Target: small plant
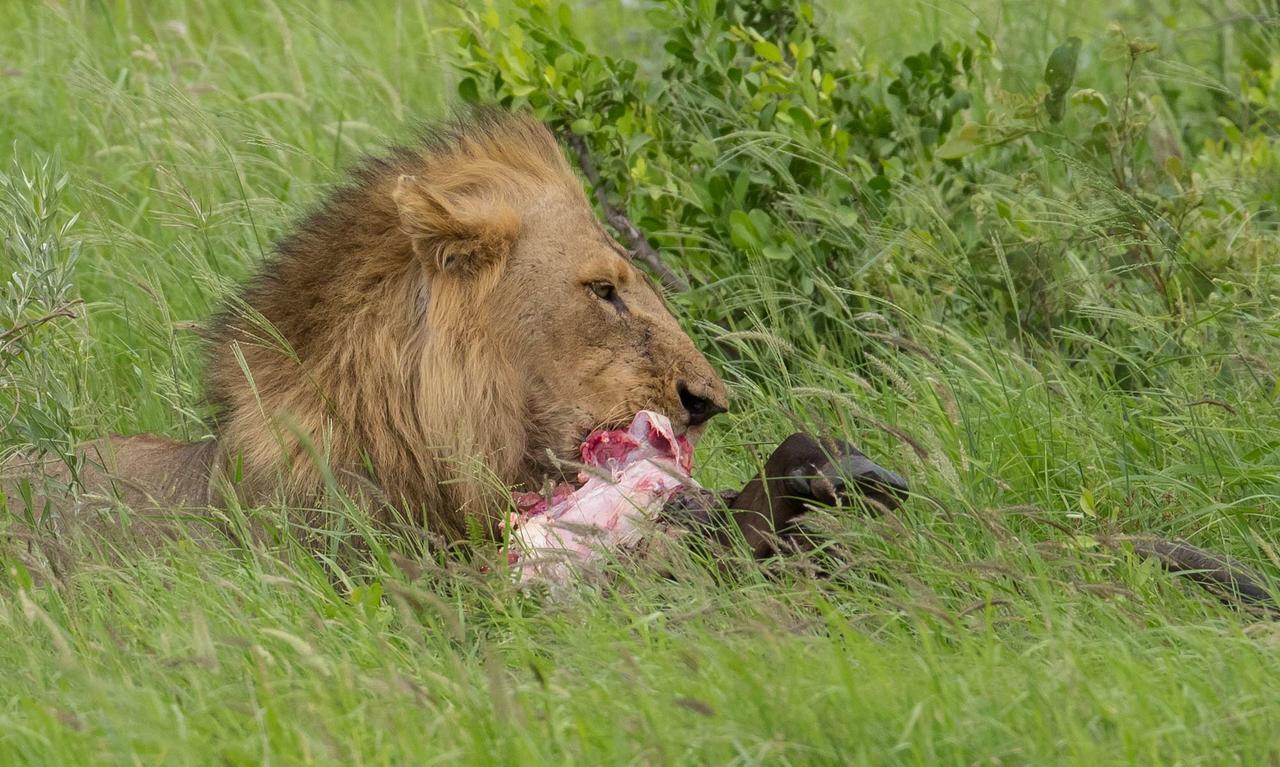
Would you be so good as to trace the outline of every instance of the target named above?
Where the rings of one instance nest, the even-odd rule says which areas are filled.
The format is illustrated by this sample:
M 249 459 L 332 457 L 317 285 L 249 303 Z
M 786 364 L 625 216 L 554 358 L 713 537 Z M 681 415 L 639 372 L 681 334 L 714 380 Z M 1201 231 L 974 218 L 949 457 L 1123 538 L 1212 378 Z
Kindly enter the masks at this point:
M 28 171 L 15 161 L 8 175 L 0 175 L 0 219 L 3 223 L 3 248 L 0 252 L 0 376 L 0 455 L 13 448 L 35 448 L 37 452 L 53 454 L 72 465 L 72 448 L 77 441 L 76 412 L 81 399 L 84 351 L 84 331 L 76 322 L 84 305 L 76 296 L 73 278 L 82 243 L 71 236 L 77 215 L 66 216 L 59 206 L 70 177 L 58 171 L 56 162 L 47 158 Z

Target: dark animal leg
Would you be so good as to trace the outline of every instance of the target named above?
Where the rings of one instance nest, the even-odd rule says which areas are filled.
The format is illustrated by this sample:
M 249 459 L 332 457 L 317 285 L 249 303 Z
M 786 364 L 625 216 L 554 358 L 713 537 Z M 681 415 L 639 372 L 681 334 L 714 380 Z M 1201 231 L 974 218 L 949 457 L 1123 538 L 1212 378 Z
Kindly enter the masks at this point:
M 1170 540 L 1152 536 L 1120 536 L 1116 537 L 1099 537 L 1100 542 L 1112 546 L 1127 542 L 1140 557 L 1156 559 L 1168 572 L 1185 575 L 1212 593 L 1227 604 L 1260 607 L 1274 615 L 1280 615 L 1280 610 L 1260 576 L 1232 558 L 1204 550 L 1179 540 Z

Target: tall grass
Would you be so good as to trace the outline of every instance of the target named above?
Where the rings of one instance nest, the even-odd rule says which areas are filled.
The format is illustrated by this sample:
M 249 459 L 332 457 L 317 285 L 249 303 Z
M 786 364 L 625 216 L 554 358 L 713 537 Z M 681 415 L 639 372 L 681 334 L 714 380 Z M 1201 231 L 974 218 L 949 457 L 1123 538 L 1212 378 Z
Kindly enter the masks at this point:
M 1144 531 L 1183 536 L 1253 563 L 1277 586 L 1280 417 L 1275 405 L 1274 231 L 1254 231 L 1256 254 L 1204 312 L 1159 314 L 1121 300 L 1082 302 L 1099 320 L 1044 333 L 1006 321 L 1003 300 L 1034 307 L 1038 293 L 1009 265 L 1003 293 L 972 291 L 976 268 L 932 187 L 906 183 L 894 203 L 912 216 L 900 226 L 852 230 L 876 289 L 853 285 L 842 271 L 811 263 L 816 290 L 832 299 L 818 331 L 804 293 L 758 268 L 696 290 L 750 321 L 730 330 L 709 322 L 689 328 L 729 382 L 735 404 L 700 445 L 698 478 L 709 487 L 738 486 L 781 438 L 800 427 L 841 432 L 911 480 L 915 495 L 897 515 L 828 514 L 815 520 L 840 566 L 818 580 L 804 558 L 760 568 L 730 556 L 729 574 L 674 546 L 671 579 L 642 569 L 552 604 L 517 592 L 486 551 L 467 561 L 385 538 L 363 559 L 308 553 L 291 540 L 118 554 L 71 547 L 72 569 L 53 573 L 21 545 L 6 552 L 0 603 L 0 764 L 905 763 L 1264 764 L 1280 760 L 1277 628 L 1225 607 L 1094 535 Z M 5 163 L 0 354 L 1 449 L 59 446 L 112 431 L 205 436 L 197 327 L 270 248 L 270 242 L 359 154 L 411 133 L 413 119 L 440 114 L 451 99 L 447 8 L 426 4 L 121 2 L 0 6 L 0 146 L 13 148 Z M 990 34 L 1010 63 L 1010 77 L 1037 78 L 1046 52 L 1063 34 L 1104 35 L 1107 21 L 1132 22 L 1149 3 L 991 4 L 905 3 L 897 20 L 869 5 L 826 9 L 856 54 L 875 67 L 950 35 Z M 1101 186 L 1095 194 L 1051 197 L 992 247 L 1007 257 L 1022 240 L 1084 234 L 1087 246 L 1122 251 L 1130 234 L 1110 224 Z M 641 7 L 590 2 L 578 14 L 590 41 L 647 57 Z M 1166 26 L 1165 70 L 1202 64 L 1226 28 Z M 1008 185 L 986 189 L 994 204 L 1063 182 L 1064 166 L 1034 156 L 1007 170 Z M 849 222 L 799 194 L 792 212 L 841 236 Z M 1204 159 L 1248 173 L 1253 158 L 1224 147 Z M 1084 283 L 1081 264 L 1054 264 L 1053 280 Z M 912 276 L 892 272 L 904 252 L 922 269 Z M 962 294 L 943 311 L 934 296 L 947 285 Z M 743 142 L 764 164 L 777 146 Z M 1211 105 L 1207 84 L 1187 103 Z M 278 510 L 231 510 L 271 520 Z M 712 257 L 728 243 L 701 243 Z

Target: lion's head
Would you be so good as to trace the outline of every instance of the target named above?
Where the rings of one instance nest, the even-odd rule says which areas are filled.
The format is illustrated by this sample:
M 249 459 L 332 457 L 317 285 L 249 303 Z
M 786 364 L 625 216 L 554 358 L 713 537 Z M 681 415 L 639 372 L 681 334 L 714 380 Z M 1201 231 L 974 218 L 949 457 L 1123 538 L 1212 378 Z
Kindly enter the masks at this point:
M 549 454 L 568 459 L 590 429 L 626 423 L 640 409 L 658 410 L 695 440 L 707 419 L 727 408 L 726 388 L 665 306 L 657 290 L 598 223 L 578 181 L 549 132 L 531 117 L 486 113 L 429 135 L 421 145 L 368 164 L 279 247 L 279 255 L 219 325 L 211 368 L 214 399 L 222 405 L 219 434 L 229 455 L 240 463 L 250 490 L 263 493 L 278 476 L 288 497 L 304 501 L 322 488 L 312 455 L 322 454 L 339 473 L 372 480 L 394 505 L 425 511 L 453 527 L 478 504 L 493 505 L 496 484 L 535 485 L 555 468 Z

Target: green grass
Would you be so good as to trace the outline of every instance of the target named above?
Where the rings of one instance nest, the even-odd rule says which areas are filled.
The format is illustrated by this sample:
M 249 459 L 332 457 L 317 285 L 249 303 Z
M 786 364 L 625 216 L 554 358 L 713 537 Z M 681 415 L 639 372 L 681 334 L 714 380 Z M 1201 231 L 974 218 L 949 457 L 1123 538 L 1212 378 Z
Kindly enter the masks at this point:
M 857 310 L 824 319 L 838 334 L 806 337 L 806 306 L 789 287 L 749 276 L 700 289 L 756 318 L 750 333 L 728 337 L 711 325 L 690 328 L 731 384 L 734 412 L 718 421 L 699 450 L 699 477 L 707 486 L 735 486 L 796 421 L 832 424 L 910 480 L 918 495 L 892 518 L 829 517 L 830 537 L 854 564 L 827 581 L 810 578 L 802 561 L 722 577 L 677 551 L 678 581 L 627 572 L 617 586 L 549 605 L 519 594 L 501 573 L 400 548 L 394 556 L 335 561 L 286 546 L 99 555 L 72 546 L 72 569 L 55 578 L 34 559 L 7 552 L 0 609 L 0 764 L 316 764 L 543 763 L 1264 764 L 1280 762 L 1280 628 L 1228 609 L 1148 564 L 1092 544 L 1093 533 L 1147 531 L 1182 536 L 1252 563 L 1277 583 L 1280 418 L 1272 368 L 1280 330 L 1272 294 L 1277 238 L 1267 229 L 1248 285 L 1186 318 L 1114 312 L 1112 337 L 1060 334 L 1047 341 L 1009 332 L 984 296 L 973 295 L 965 321 L 893 293 L 855 291 L 814 266 L 815 281 Z M 9 408 L 0 449 L 137 430 L 190 438 L 205 435 L 197 324 L 358 154 L 410 133 L 413 119 L 438 115 L 450 102 L 448 8 L 416 3 L 358 4 L 323 0 L 306 3 L 7 3 L 0 7 L 0 143 L 29 175 L 50 158 L 69 176 L 53 218 L 83 247 L 71 275 L 83 319 L 56 323 L 0 379 Z M 1010 63 L 1010 79 L 1034 79 L 1048 49 L 1066 34 L 1101 37 L 1108 21 L 1140 18 L 1142 3 L 986 4 L 907 3 L 898 22 L 862 8 L 832 15 L 863 53 L 884 62 L 948 36 L 990 32 Z M 927 186 L 903 195 L 929 225 L 881 235 L 876 247 L 910 253 L 959 285 L 971 269 Z M 635 9 L 583 3 L 580 21 L 597 44 L 646 56 Z M 1030 238 L 1093 222 L 1097 209 L 1061 205 L 1020 230 Z M 1109 374 L 1116 360 L 1161 373 L 1158 384 L 1122 387 Z M 1169 48 L 1169 61 L 1200 60 L 1198 26 Z M 913 339 L 924 351 L 881 341 L 886 333 Z M 4 202 L 8 216 L 33 204 L 29 195 Z M 1047 161 L 1009 171 L 1051 177 Z

